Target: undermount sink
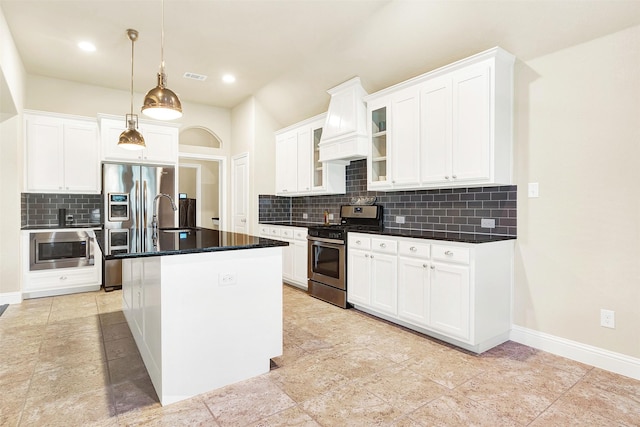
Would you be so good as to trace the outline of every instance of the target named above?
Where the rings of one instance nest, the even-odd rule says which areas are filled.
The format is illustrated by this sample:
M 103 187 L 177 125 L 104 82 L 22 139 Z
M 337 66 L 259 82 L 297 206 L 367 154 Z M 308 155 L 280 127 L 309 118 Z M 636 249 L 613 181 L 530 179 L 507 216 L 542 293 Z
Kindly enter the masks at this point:
M 182 227 L 184 228 L 160 228 L 160 231 L 165 232 L 171 233 L 175 233 L 194 232 L 199 230 L 196 228 L 186 228 Z

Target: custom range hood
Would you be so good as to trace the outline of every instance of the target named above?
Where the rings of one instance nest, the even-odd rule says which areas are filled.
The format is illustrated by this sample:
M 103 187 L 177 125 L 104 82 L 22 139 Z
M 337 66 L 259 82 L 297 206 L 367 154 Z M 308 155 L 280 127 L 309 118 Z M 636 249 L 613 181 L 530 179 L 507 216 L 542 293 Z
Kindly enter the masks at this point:
M 363 99 L 367 94 L 361 85 L 359 77 L 355 77 L 327 91 L 331 96 L 330 102 L 319 146 L 319 161 L 348 164 L 352 160 L 367 158 L 367 108 Z

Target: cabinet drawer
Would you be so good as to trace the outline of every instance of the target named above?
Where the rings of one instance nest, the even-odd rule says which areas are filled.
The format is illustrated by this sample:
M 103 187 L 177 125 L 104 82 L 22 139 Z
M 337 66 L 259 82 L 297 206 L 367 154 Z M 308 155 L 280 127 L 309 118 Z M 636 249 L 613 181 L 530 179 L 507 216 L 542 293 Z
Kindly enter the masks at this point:
M 395 240 L 372 238 L 371 241 L 371 250 L 378 252 L 392 254 L 397 254 L 397 241 Z
M 469 264 L 470 260 L 470 253 L 469 249 L 455 246 L 451 246 L 437 245 L 433 244 L 431 250 L 433 260 L 452 262 L 464 264 Z
M 363 249 L 368 250 L 371 248 L 371 238 L 368 237 L 364 237 L 360 235 L 354 235 L 348 234 L 348 246 L 351 248 Z
M 78 285 L 87 285 L 96 284 L 98 280 L 96 266 L 91 267 L 84 267 L 76 269 L 56 269 L 41 273 L 33 273 L 28 275 L 25 282 L 25 290 L 32 291 L 30 290 L 52 289 L 63 288 Z
M 430 244 L 410 241 L 400 241 L 398 250 L 400 255 L 404 256 L 420 258 L 421 259 L 429 258 L 430 254 Z
M 280 236 L 285 239 L 288 239 L 293 240 L 293 236 L 294 232 L 293 229 L 289 228 L 282 228 L 281 231 Z
M 308 230 L 305 228 L 298 228 L 294 229 L 294 239 L 297 240 L 306 240 L 307 238 Z
M 269 235 L 272 237 L 280 237 L 281 235 L 281 228 L 271 227 L 269 229 Z

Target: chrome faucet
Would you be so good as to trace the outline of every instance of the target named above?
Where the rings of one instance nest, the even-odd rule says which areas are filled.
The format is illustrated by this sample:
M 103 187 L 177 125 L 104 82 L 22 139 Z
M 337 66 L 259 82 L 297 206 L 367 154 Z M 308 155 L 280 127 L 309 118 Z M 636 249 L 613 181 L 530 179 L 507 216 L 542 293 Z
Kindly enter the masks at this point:
M 171 203 L 171 206 L 174 212 L 177 208 L 173 199 L 169 194 L 163 193 L 159 193 L 161 194 L 156 195 L 153 201 L 153 212 L 152 221 L 153 237 L 157 237 L 158 224 L 157 211 L 158 200 L 160 197 L 164 197 L 168 198 Z

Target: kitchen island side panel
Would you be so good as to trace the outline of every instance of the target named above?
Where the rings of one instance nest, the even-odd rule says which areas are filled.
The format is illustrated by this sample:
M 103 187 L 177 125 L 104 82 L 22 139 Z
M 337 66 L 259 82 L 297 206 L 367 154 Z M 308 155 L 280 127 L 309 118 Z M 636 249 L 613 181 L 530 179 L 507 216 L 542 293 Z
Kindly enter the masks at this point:
M 282 249 L 277 247 L 161 257 L 161 356 L 162 385 L 158 394 L 163 405 L 185 399 L 192 396 L 268 372 L 270 368 L 270 359 L 282 355 Z

